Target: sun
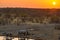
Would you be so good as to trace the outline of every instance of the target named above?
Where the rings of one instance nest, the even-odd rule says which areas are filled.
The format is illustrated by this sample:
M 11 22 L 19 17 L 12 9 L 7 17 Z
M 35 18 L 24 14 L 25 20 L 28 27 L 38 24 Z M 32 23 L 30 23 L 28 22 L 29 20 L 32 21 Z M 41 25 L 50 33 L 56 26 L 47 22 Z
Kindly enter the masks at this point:
M 55 0 L 54 2 L 52 2 L 53 5 L 57 5 L 56 4 Z

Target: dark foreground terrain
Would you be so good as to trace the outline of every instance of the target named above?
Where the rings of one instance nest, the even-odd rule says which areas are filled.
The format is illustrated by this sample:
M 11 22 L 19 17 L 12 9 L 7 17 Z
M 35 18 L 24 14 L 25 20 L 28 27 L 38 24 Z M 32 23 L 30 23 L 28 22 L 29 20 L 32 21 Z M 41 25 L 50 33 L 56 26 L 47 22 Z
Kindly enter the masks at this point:
M 8 25 L 0 26 L 0 35 L 5 35 L 3 34 L 4 32 L 8 33 L 12 33 L 14 37 L 18 37 L 18 33 L 21 29 L 21 32 L 23 30 L 27 30 L 30 34 L 29 38 L 34 38 L 38 37 L 44 40 L 58 40 L 60 35 L 60 31 L 59 27 L 60 29 L 60 24 L 39 24 L 35 23 L 37 24 L 20 24 L 19 26 L 15 25 Z M 58 28 L 57 29 L 57 27 L 58 27 Z M 33 34 L 33 35 L 32 36 L 32 34 Z

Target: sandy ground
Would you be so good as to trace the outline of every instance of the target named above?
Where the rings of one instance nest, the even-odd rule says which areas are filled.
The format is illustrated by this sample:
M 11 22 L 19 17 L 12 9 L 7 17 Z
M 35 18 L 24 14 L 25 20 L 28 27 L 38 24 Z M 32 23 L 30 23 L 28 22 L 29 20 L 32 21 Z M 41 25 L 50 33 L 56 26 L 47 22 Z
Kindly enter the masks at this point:
M 0 36 L 0 40 L 5 40 L 5 37 L 4 36 Z M 18 38 L 13 38 L 15 39 L 11 39 L 14 40 L 18 40 Z M 31 40 L 35 40 L 33 39 L 28 39 Z M 25 40 L 27 40 L 26 38 Z

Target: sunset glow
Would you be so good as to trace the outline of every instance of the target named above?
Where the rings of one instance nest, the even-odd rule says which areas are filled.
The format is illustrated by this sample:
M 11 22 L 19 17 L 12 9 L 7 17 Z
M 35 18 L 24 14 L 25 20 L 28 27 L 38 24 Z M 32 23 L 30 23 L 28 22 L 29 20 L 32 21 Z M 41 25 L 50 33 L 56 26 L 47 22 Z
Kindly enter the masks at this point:
M 0 7 L 17 7 L 30 8 L 54 8 L 55 5 L 55 8 L 60 8 L 60 0 L 0 0 Z M 56 5 L 56 3 L 57 3 L 57 4 Z M 54 6 L 53 7 L 53 5 L 54 5 Z

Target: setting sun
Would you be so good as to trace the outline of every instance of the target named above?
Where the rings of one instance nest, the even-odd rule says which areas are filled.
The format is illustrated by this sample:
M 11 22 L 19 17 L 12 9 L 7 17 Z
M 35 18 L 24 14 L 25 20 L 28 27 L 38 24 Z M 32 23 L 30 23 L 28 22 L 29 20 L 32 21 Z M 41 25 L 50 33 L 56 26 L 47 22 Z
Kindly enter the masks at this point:
M 53 2 L 53 5 L 56 5 L 56 2 Z

